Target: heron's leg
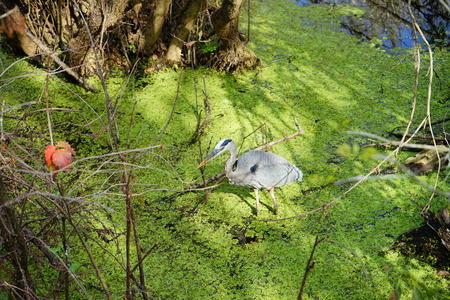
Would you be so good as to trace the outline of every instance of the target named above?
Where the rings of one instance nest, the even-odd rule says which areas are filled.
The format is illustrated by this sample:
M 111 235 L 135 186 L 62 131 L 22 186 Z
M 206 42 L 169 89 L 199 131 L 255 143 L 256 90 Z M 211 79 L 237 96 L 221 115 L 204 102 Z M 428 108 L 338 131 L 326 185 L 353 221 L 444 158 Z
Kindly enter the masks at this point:
M 276 215 L 278 211 L 278 206 L 275 195 L 274 188 L 270 188 L 272 189 L 268 189 L 269 192 L 273 200 L 274 204 L 274 211 Z
M 259 211 L 259 189 L 255 188 L 254 189 L 256 201 L 256 215 L 258 215 Z

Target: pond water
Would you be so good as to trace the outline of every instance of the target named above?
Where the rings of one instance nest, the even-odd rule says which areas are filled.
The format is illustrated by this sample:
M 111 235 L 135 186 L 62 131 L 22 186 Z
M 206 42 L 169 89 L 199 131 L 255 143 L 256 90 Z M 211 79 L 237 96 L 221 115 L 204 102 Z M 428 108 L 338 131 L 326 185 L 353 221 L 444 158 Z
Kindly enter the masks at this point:
M 316 4 L 333 6 L 339 4 L 345 3 L 363 8 L 366 12 L 362 17 L 354 16 L 346 16 L 341 18 L 341 30 L 350 34 L 359 36 L 362 40 L 375 42 L 380 48 L 392 53 L 395 53 L 401 49 L 414 47 L 414 36 L 408 6 L 408 0 L 297 0 L 293 0 L 297 5 L 302 7 Z M 416 0 L 412 5 L 412 10 L 419 25 L 425 34 L 429 42 L 435 46 L 442 47 L 448 47 L 450 44 L 449 32 L 450 34 L 450 14 L 445 7 L 441 4 L 440 0 Z M 419 37 L 419 42 L 423 41 Z

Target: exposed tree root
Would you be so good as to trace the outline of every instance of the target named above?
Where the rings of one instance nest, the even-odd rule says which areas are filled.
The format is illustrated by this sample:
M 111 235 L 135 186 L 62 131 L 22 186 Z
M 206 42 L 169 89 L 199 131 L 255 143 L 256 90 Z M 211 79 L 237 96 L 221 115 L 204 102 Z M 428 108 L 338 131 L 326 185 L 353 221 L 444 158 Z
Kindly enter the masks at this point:
M 212 58 L 211 64 L 214 68 L 225 71 L 230 72 L 237 71 L 245 69 L 253 69 L 261 65 L 261 61 L 256 56 L 252 50 L 244 46 L 241 42 L 239 45 L 231 49 L 218 51 L 220 52 Z

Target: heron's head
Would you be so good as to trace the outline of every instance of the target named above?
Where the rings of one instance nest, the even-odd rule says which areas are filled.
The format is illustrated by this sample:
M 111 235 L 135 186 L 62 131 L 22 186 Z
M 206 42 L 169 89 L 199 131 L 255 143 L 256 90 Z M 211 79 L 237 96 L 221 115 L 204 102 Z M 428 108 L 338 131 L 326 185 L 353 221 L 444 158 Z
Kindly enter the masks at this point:
M 199 168 L 203 166 L 210 160 L 218 156 L 227 150 L 230 150 L 232 146 L 233 145 L 234 145 L 233 141 L 230 139 L 222 139 L 222 140 L 218 142 L 213 151 L 201 162 L 200 163 L 198 167 Z

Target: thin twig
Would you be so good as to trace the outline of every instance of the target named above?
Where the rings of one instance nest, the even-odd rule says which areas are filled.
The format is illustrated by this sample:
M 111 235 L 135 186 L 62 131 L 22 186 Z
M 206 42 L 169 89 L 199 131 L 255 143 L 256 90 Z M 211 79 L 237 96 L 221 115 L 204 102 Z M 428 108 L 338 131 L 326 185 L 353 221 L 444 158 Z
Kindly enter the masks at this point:
M 433 139 L 433 145 L 435 146 L 435 150 L 438 160 L 438 167 L 436 176 L 434 184 L 434 190 L 436 189 L 439 179 L 440 172 L 441 166 L 441 159 L 438 149 L 437 151 L 437 146 L 432 125 L 431 116 L 431 104 L 432 90 L 432 86 L 434 71 L 434 67 L 433 52 L 431 47 L 427 39 L 422 30 L 416 21 L 414 14 L 412 13 L 411 4 L 411 0 L 408 0 L 408 9 L 414 25 L 415 30 L 417 29 L 423 41 L 426 45 L 428 50 L 429 58 L 429 79 L 427 92 L 426 113 L 426 118 L 428 121 L 429 130 L 431 135 Z M 428 203 L 422 208 L 422 214 L 426 212 L 429 208 L 432 200 L 434 196 L 434 192 L 433 190 Z
M 46 76 L 44 88 L 45 93 L 46 107 L 46 112 L 49 134 L 50 141 L 50 145 L 54 145 L 53 134 L 51 118 L 50 114 L 49 105 L 48 88 L 49 76 Z
M 408 175 L 402 174 L 386 174 L 388 175 L 376 176 L 369 176 L 364 180 L 388 180 L 399 179 L 408 177 Z M 335 181 L 333 184 L 337 186 L 340 185 L 346 184 L 359 181 L 364 178 L 364 175 L 358 175 L 360 176 L 356 176 L 348 178 Z
M 211 121 L 211 107 L 208 98 L 208 94 L 207 92 L 205 78 L 201 78 L 203 79 L 203 94 L 204 96 L 203 103 L 205 115 L 202 122 L 201 114 L 201 110 L 199 109 L 198 102 L 197 87 L 197 83 L 194 78 L 194 89 L 196 101 L 196 111 L 194 112 L 197 122 L 195 131 L 190 140 L 188 144 L 192 145 L 193 144 L 200 140 L 200 138 Z
M 238 150 L 238 153 L 240 153 L 245 141 L 248 137 L 252 135 L 264 126 L 265 126 L 265 123 L 263 123 L 255 129 L 250 133 L 243 137 L 242 142 L 241 141 L 240 146 Z
M 63 248 L 64 262 L 67 266 L 69 261 L 67 243 L 67 232 L 66 219 L 67 219 L 65 215 L 64 214 L 61 218 L 62 243 Z M 65 300 L 69 300 L 70 297 L 69 292 L 69 273 L 65 271 L 62 275 L 64 279 L 64 294 Z M 65 195 L 62 185 L 59 179 L 56 179 L 57 187 L 59 192 L 61 196 Z M 62 206 L 65 208 L 66 215 L 71 215 L 70 209 L 66 202 L 63 200 Z M 52 146 L 53 144 L 53 138 L 52 140 Z M 47 103 L 48 101 L 48 96 L 47 98 Z M 48 81 L 48 76 L 47 79 Z
M 278 144 L 285 141 L 296 137 L 303 134 L 303 131 L 301 127 L 298 123 L 297 120 L 294 119 L 295 124 L 297 128 L 297 132 L 279 139 L 265 144 L 261 146 L 255 148 L 255 150 L 260 150 L 269 148 L 274 145 Z
M 4 69 L 0 74 L 0 78 L 10 69 L 15 65 L 23 61 L 31 58 L 31 59 L 45 54 L 49 55 L 46 53 L 42 53 L 40 52 L 33 55 L 23 57 L 13 62 Z M 76 48 L 78 49 L 70 49 L 63 51 L 59 51 L 57 52 L 53 51 L 52 54 L 58 54 L 56 53 L 63 54 L 66 52 L 72 51 L 74 50 L 78 51 L 82 49 L 80 48 Z M 70 67 L 70 69 L 78 68 L 78 67 L 82 66 L 81 64 L 80 66 Z M 48 75 L 48 73 L 43 73 L 41 74 L 36 74 L 39 75 Z M 17 77 L 12 77 L 15 78 L 19 78 Z M 5 80 L 0 80 L 3 81 Z
M 15 109 L 16 109 L 26 106 L 33 105 L 37 103 L 36 101 L 29 101 L 31 102 L 27 102 L 16 105 L 13 106 L 8 108 L 1 111 L 0 110 L 0 115 L 2 115 L 6 113 Z
M 303 299 L 303 295 L 304 289 L 306 285 L 306 281 L 309 274 L 313 268 L 315 263 L 314 259 L 313 261 L 314 254 L 318 245 L 322 242 L 327 240 L 327 238 L 326 237 L 322 238 L 320 238 L 320 240 L 318 235 L 316 235 L 315 241 L 311 251 L 310 254 L 309 258 L 306 265 L 301 285 L 300 290 L 297 297 L 297 300 L 301 300 Z
M 390 133 L 390 135 L 401 138 L 405 136 L 406 137 L 413 137 L 414 139 L 427 141 L 431 140 L 432 142 L 433 138 L 431 136 L 421 135 L 404 134 L 394 133 Z M 441 142 L 445 142 L 446 140 L 446 138 L 442 137 L 443 138 L 438 137 L 435 137 L 435 140 Z
M 19 118 L 18 119 L 23 121 L 24 120 L 30 116 L 37 113 L 42 112 L 50 111 L 54 111 L 73 112 L 82 112 L 81 110 L 66 108 L 61 108 L 53 107 L 55 108 L 50 107 L 42 109 L 38 109 L 24 114 Z
M 0 113 L 0 142 L 3 142 L 4 140 L 4 134 L 3 119 L 3 115 L 4 114 Z M 2 103 L 1 110 L 4 110 L 5 100 L 3 100 Z
M 414 54 L 416 62 L 415 63 L 415 78 L 413 88 L 413 98 L 411 111 L 409 120 L 405 130 L 401 138 L 400 145 L 400 147 L 399 147 L 395 150 L 394 155 L 396 155 L 403 145 L 409 132 L 410 127 L 412 124 L 416 110 L 417 98 L 417 91 L 419 83 L 419 76 L 421 63 L 420 56 L 420 47 L 417 41 L 417 35 L 415 30 L 414 29 L 415 46 L 415 50 Z M 414 134 L 409 136 L 412 138 Z
M 440 3 L 446 8 L 447 12 L 450 12 L 450 6 L 443 0 L 439 0 Z
M 153 251 L 154 250 L 161 244 L 157 243 L 148 249 L 146 251 L 141 257 L 136 264 L 131 270 L 132 274 L 143 262 Z
M 0 15 L 0 19 L 1 19 L 5 18 L 14 13 L 17 11 L 18 11 L 18 6 L 15 6 L 14 8 L 8 11 L 7 12 Z
M 172 106 L 172 108 L 167 121 L 162 129 L 158 135 L 157 139 L 155 140 L 159 141 L 169 125 L 172 119 L 175 109 L 177 102 L 178 102 L 180 89 L 182 76 L 183 72 L 180 72 L 178 79 L 177 85 L 176 96 Z
M 130 153 L 139 152 L 145 152 L 145 151 L 157 148 L 162 148 L 162 145 L 154 145 L 154 146 L 132 149 L 121 151 L 114 152 L 96 156 L 93 156 L 82 158 L 73 162 L 69 165 L 67 167 L 69 168 L 83 161 L 96 159 L 114 156 L 117 156 Z
M 450 201 L 450 192 L 446 192 L 442 191 L 436 187 L 436 185 L 432 186 L 423 181 L 415 174 L 408 168 L 394 159 L 392 157 L 380 154 L 377 154 L 375 158 L 377 158 L 377 157 L 381 159 L 391 161 L 389 162 L 397 164 L 400 169 L 412 178 L 418 183 L 422 186 L 430 191 L 434 194 L 438 194 L 446 198 Z
M 33 243 L 47 258 L 49 260 L 50 264 L 53 268 L 60 271 L 63 267 L 67 273 L 73 278 L 81 290 L 83 291 L 84 295 L 87 299 L 92 299 L 88 294 L 86 288 L 82 284 L 76 275 L 69 267 L 64 261 L 61 257 L 60 257 L 52 250 L 50 248 L 45 242 L 34 234 L 30 229 L 24 228 L 24 232 L 27 237 L 27 239 Z
M 90 40 L 90 46 L 93 50 L 95 58 L 96 73 L 101 83 L 105 100 L 105 105 L 106 109 L 109 133 L 112 140 L 112 148 L 116 151 L 118 151 L 120 141 L 118 128 L 117 123 L 115 117 L 115 111 L 110 97 L 104 76 L 103 68 L 100 62 L 99 56 L 95 47 L 95 44 L 90 28 L 82 10 L 77 2 L 78 1 L 73 0 L 72 2 L 80 15 L 85 27 Z
M 5 206 L 10 206 L 20 202 L 25 199 L 34 195 L 56 200 L 63 200 L 70 203 L 71 202 L 75 202 L 83 204 L 97 206 L 110 211 L 115 212 L 113 209 L 99 203 L 82 200 L 78 197 L 70 197 L 58 195 L 50 193 L 43 192 L 37 191 L 33 191 L 31 192 L 25 193 L 18 196 L 13 200 L 11 200 L 1 205 L 0 204 L 0 208 L 4 207 Z
M 7 78 L 0 78 L 0 82 L 6 82 L 5 85 L 1 86 L 0 88 L 2 88 L 7 85 L 16 80 L 16 79 L 33 77 L 36 76 L 40 76 L 53 75 L 60 74 L 66 72 L 66 70 L 70 69 L 70 70 L 74 69 L 79 68 L 86 65 L 86 64 L 87 63 L 71 67 L 67 67 L 66 69 L 57 70 L 48 72 L 44 72 L 36 73 L 30 72 L 22 74 Z
M 247 5 L 248 3 L 247 10 L 247 42 L 251 41 L 250 40 L 250 28 L 251 12 L 250 14 L 251 8 L 251 0 L 247 0 Z

